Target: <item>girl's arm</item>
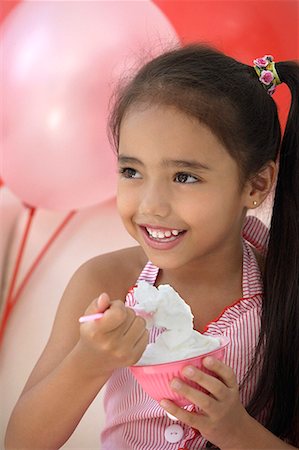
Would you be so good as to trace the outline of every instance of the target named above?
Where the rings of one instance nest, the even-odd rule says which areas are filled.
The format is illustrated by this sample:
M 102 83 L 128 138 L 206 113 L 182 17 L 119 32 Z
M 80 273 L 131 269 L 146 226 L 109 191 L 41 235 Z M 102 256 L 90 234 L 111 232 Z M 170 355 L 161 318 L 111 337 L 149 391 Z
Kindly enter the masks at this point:
M 113 296 L 121 293 L 121 273 L 118 277 L 118 281 L 112 279 L 106 262 L 100 268 L 97 260 L 97 271 L 92 264 L 86 264 L 79 269 L 70 282 L 61 300 L 48 344 L 28 380 L 11 416 L 7 430 L 5 444 L 7 450 L 27 448 L 31 450 L 40 449 L 59 449 L 71 435 L 87 409 L 115 368 L 128 366 L 136 362 L 144 350 L 147 343 L 147 333 L 144 320 L 137 316 L 119 300 L 111 302 L 107 294 L 102 295 L 99 301 L 97 299 L 99 292 L 108 290 L 110 284 Z M 78 319 L 81 315 L 106 311 L 103 319 L 79 325 Z M 99 283 L 99 273 L 105 282 Z
M 5 444 L 6 449 L 59 449 L 71 435 L 88 407 L 108 378 L 107 374 L 101 374 L 97 377 L 89 376 L 82 364 L 82 357 L 77 346 L 55 368 L 40 381 L 24 391 L 19 400 L 12 414 L 7 430 Z
M 160 405 L 167 411 L 189 426 L 199 430 L 202 436 L 222 450 L 272 450 L 295 449 L 274 435 L 249 415 L 240 401 L 239 394 L 239 389 L 234 372 L 231 368 L 215 358 L 207 357 L 204 361 L 205 367 L 216 374 L 219 379 L 193 367 L 185 367 L 183 372 L 186 377 L 195 382 L 211 394 L 195 389 L 178 379 L 172 380 L 171 387 L 201 409 L 201 413 L 189 412 L 179 407 L 169 400 L 163 400 Z

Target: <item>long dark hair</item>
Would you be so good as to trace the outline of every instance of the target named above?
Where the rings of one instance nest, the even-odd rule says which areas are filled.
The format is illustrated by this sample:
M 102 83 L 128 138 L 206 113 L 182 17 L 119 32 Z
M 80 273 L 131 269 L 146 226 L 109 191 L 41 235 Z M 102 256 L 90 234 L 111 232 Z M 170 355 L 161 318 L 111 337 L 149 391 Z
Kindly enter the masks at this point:
M 171 105 L 205 123 L 217 136 L 240 166 L 240 181 L 241 185 L 260 171 L 270 161 L 279 161 L 279 172 L 275 192 L 268 249 L 265 259 L 264 280 L 264 297 L 262 310 L 260 338 L 251 370 L 260 365 L 259 371 L 260 375 L 255 392 L 247 407 L 248 412 L 255 417 L 265 408 L 269 411 L 265 425 L 271 432 L 295 445 L 299 444 L 299 394 L 298 390 L 299 380 L 299 188 L 299 66 L 293 61 L 276 63 L 276 68 L 281 81 L 287 84 L 292 94 L 292 100 L 284 135 L 282 140 L 276 104 L 259 81 L 254 68 L 238 61 L 208 46 L 199 44 L 190 44 L 166 52 L 144 65 L 132 80 L 119 88 L 114 99 L 109 121 L 109 136 L 117 151 L 121 122 L 131 105 L 142 104 L 156 104 Z

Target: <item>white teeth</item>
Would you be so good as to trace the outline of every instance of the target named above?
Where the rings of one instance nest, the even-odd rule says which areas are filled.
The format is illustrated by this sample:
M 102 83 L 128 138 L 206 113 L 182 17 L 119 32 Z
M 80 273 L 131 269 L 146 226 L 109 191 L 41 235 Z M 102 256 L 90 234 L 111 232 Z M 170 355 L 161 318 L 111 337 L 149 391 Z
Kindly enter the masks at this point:
M 149 228 L 146 227 L 146 229 L 151 237 L 152 237 L 156 239 L 160 239 L 169 238 L 173 236 L 178 236 L 180 232 L 176 229 L 163 231 Z

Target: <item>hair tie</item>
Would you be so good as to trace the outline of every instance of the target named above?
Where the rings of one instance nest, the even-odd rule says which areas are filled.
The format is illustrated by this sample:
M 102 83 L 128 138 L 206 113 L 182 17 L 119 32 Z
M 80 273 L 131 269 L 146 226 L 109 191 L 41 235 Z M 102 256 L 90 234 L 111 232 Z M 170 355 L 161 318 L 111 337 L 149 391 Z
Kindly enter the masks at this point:
M 268 95 L 272 95 L 275 91 L 277 85 L 281 84 L 279 77 L 276 70 L 273 56 L 269 55 L 264 55 L 266 56 L 258 58 L 253 61 L 255 70 L 258 76 L 259 76 L 259 80 L 267 91 Z

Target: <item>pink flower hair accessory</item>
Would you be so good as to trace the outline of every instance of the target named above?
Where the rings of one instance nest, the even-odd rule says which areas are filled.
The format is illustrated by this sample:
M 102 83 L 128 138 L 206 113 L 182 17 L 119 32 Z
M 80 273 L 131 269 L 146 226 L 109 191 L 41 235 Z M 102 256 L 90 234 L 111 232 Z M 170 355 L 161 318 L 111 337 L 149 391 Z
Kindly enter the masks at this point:
M 254 68 L 259 78 L 259 80 L 267 91 L 268 95 L 272 95 L 275 91 L 277 85 L 281 84 L 280 80 L 275 67 L 274 59 L 272 55 L 265 55 L 265 56 L 254 59 L 253 64 L 254 62 Z

